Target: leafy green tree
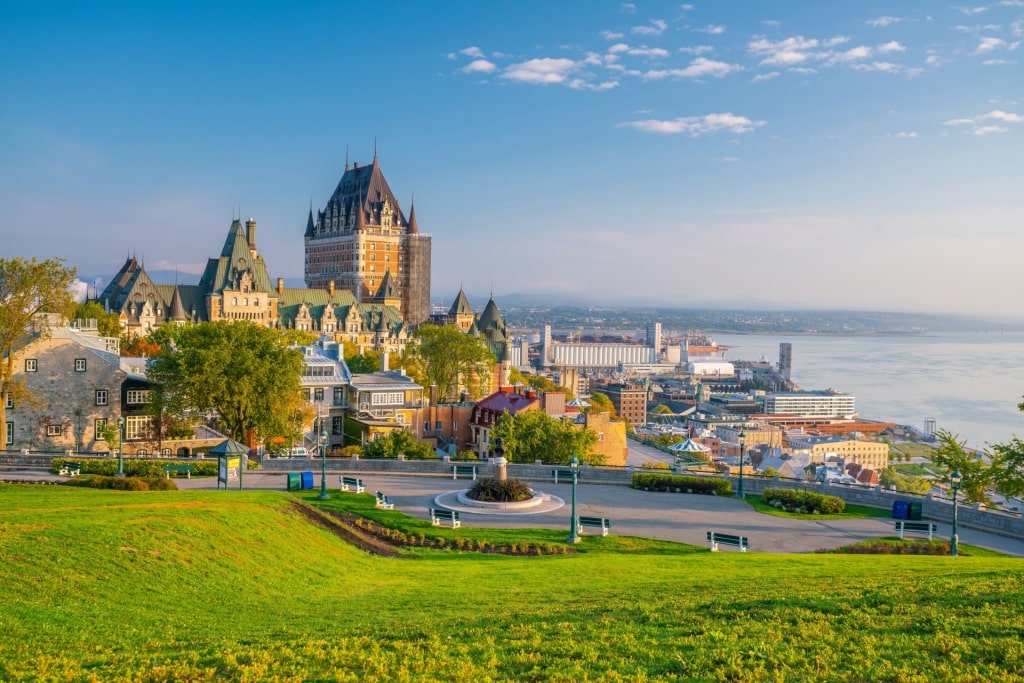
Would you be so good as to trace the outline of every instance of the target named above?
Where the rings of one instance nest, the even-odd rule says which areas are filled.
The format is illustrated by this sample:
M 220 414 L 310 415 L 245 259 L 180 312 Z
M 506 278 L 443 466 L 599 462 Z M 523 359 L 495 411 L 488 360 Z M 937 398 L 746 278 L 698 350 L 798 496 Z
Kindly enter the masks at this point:
M 961 488 L 966 502 L 970 503 L 983 502 L 986 498 L 985 492 L 992 482 L 992 473 L 988 465 L 972 453 L 968 452 L 965 439 L 960 441 L 959 437 L 945 430 L 938 430 L 935 435 L 939 445 L 935 450 L 931 459 L 932 464 L 945 471 L 942 479 L 948 486 L 950 474 L 957 469 L 962 477 Z
M 367 443 L 362 446 L 362 450 L 364 457 L 372 459 L 393 459 L 402 454 L 407 459 L 416 459 L 421 460 L 435 457 L 434 449 L 428 443 L 418 442 L 412 434 L 405 430 L 396 430 L 386 436 Z
M 674 413 L 671 408 L 664 404 L 657 404 L 651 411 L 652 414 L 657 415 L 670 415 Z
M 73 312 L 74 302 L 69 288 L 76 274 L 75 269 L 64 267 L 62 258 L 54 258 L 41 261 L 17 258 L 0 258 L 0 444 L 7 444 L 6 409 L 8 401 L 23 402 L 32 397 L 22 381 L 14 379 L 14 357 L 17 349 L 32 331 L 44 336 L 50 333 L 44 313 L 51 313 L 66 317 Z
M 582 462 L 601 464 L 604 460 L 604 455 L 589 452 L 597 442 L 597 434 L 589 428 L 579 429 L 570 423 L 550 417 L 542 410 L 527 410 L 514 415 L 505 412 L 490 431 L 489 438 L 492 443 L 498 438 L 502 439 L 506 457 L 510 462 L 531 463 L 538 459 L 546 463 L 566 465 L 574 454 Z
M 480 396 L 488 387 L 492 368 L 495 360 L 482 337 L 466 334 L 454 326 L 439 326 L 427 324 L 420 327 L 415 334 L 418 343 L 408 345 L 401 361 L 410 376 L 423 386 L 437 385 L 440 399 L 446 401 L 455 400 L 460 390 L 465 389 L 473 396 Z
M 607 412 L 611 418 L 616 418 L 616 410 L 610 398 L 602 393 L 596 392 L 591 394 L 588 400 L 591 405 L 584 412 Z
M 95 319 L 97 322 L 97 329 L 100 335 L 106 337 L 119 338 L 122 333 L 118 314 L 106 311 L 101 304 L 95 301 L 88 301 L 77 305 L 72 315 L 73 319 Z
M 991 445 L 992 473 L 993 484 L 999 492 L 1009 497 L 1021 497 L 1024 493 L 1024 441 L 1015 436 L 1009 442 Z M 1024 413 L 1024 402 L 1018 404 L 1018 409 Z
M 191 411 L 218 413 L 225 429 L 234 440 L 243 441 L 249 429 L 262 438 L 289 432 L 292 428 L 290 417 L 301 402 L 300 381 L 303 365 L 302 352 L 290 347 L 279 331 L 244 321 L 219 321 L 182 327 L 173 347 L 148 360 L 148 377 L 157 390 L 156 402 L 167 407 L 172 414 L 182 416 Z
M 381 354 L 379 350 L 371 349 L 363 349 L 361 353 L 359 349 L 356 345 L 349 342 L 344 342 L 344 358 L 347 366 L 352 373 L 371 373 L 379 371 L 381 366 L 380 361 Z

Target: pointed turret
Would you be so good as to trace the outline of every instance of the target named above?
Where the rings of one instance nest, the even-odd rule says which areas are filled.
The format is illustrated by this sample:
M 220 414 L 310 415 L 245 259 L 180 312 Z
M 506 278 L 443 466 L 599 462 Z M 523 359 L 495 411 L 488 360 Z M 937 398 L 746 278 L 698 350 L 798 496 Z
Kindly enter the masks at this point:
M 306 229 L 305 233 L 305 237 L 314 237 L 315 226 L 313 218 L 312 207 L 311 204 L 309 211 Z
M 473 310 L 461 286 L 457 296 L 448 313 L 450 316 L 473 315 Z
M 416 217 L 415 210 L 414 199 L 410 205 L 410 212 L 408 220 L 408 234 L 419 234 L 418 225 Z
M 182 303 L 179 286 L 175 286 L 173 293 L 169 310 L 168 320 L 177 323 L 183 323 L 187 321 L 189 317 Z

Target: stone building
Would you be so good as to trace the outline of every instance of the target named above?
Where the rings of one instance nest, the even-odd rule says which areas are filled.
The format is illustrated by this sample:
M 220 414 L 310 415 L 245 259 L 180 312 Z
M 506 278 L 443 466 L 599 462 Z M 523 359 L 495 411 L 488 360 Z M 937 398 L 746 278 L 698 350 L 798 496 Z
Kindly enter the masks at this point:
M 392 292 L 399 302 L 399 309 L 404 320 L 413 325 L 425 322 L 430 314 L 431 236 L 419 233 L 414 204 L 406 217 L 380 169 L 376 154 L 370 166 L 346 165 L 342 178 L 323 209 L 314 213 L 310 207 L 305 230 L 305 281 L 309 288 L 325 288 L 332 280 L 338 287 L 352 291 L 356 301 L 362 303 L 378 295 L 386 275 L 390 273 Z
M 33 334 L 29 342 L 15 351 L 13 380 L 24 382 L 25 388 L 34 396 L 32 400 L 9 400 L 7 407 L 7 448 L 58 452 L 67 450 L 102 451 L 109 449 L 101 434 L 106 425 L 114 423 L 144 398 L 145 382 L 143 377 L 132 372 L 119 356 L 119 339 L 99 337 L 94 330 L 52 326 L 48 335 Z
M 219 257 L 210 258 L 197 285 L 174 284 L 170 285 L 154 284 L 139 261 L 130 257 L 100 295 L 97 301 L 106 308 L 119 314 L 122 326 L 130 335 L 147 333 L 163 324 L 226 320 L 247 320 L 263 326 L 310 331 L 328 335 L 336 341 L 400 354 L 409 341 L 409 331 L 399 309 L 393 281 L 383 278 L 377 290 L 360 303 L 351 291 L 336 288 L 333 281 L 326 282 L 323 288 L 285 288 L 282 277 L 272 286 L 266 262 L 256 246 L 256 222 L 251 218 L 243 224 L 237 219 L 232 222 Z

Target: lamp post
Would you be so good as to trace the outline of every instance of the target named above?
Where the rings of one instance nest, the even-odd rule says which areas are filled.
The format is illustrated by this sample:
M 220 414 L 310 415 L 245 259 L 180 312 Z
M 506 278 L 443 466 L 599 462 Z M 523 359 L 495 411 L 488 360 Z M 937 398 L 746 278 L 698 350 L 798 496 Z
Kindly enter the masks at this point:
M 956 467 L 950 476 L 951 487 L 953 492 L 953 515 L 952 530 L 950 550 L 950 556 L 958 556 L 958 515 L 957 496 L 962 480 L 962 476 Z
M 117 419 L 118 429 L 118 470 L 116 476 L 120 477 L 124 477 L 123 462 L 123 451 L 124 429 L 125 421 L 123 416 L 119 416 Z
M 738 487 L 736 497 L 741 499 L 745 498 L 743 483 L 745 451 L 745 433 L 741 430 L 738 436 L 740 449 L 740 463 Z
M 576 494 L 579 466 L 579 460 L 574 454 L 569 463 L 572 474 L 571 523 L 570 533 L 566 542 L 575 544 L 580 542 L 578 520 L 576 508 Z
M 322 430 L 320 433 L 319 439 L 322 457 L 322 467 L 321 490 L 318 499 L 321 500 L 326 500 L 330 498 L 327 492 L 326 483 L 326 448 L 328 437 L 326 430 Z

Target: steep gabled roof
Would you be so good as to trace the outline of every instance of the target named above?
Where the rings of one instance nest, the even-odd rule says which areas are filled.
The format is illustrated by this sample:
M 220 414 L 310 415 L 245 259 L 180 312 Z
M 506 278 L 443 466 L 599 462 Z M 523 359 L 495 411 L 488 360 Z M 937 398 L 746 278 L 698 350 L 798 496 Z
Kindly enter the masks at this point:
M 505 328 L 505 324 L 499 312 L 496 304 L 492 296 L 485 307 L 478 320 L 478 326 L 481 331 L 485 331 L 491 329 L 497 329 L 504 333 Z
M 201 279 L 199 285 L 207 294 L 220 294 L 226 289 L 235 289 L 242 273 L 249 272 L 252 279 L 254 289 L 259 292 L 271 292 L 271 285 L 265 262 L 261 254 L 252 255 L 241 219 L 234 219 L 229 230 L 220 257 L 216 259 L 209 259 Z
M 383 303 L 385 299 L 400 299 L 397 290 L 397 284 L 391 273 L 390 269 L 387 269 L 375 294 L 374 299 L 379 302 Z
M 99 303 L 113 311 L 121 311 L 133 293 L 137 291 L 150 291 L 155 289 L 154 284 L 145 271 L 143 267 L 134 256 L 128 258 L 125 263 L 105 288 L 99 298 Z
M 451 316 L 468 315 L 474 315 L 472 308 L 461 286 L 459 292 L 453 304 L 447 314 Z
M 356 164 L 351 168 L 346 169 L 327 205 L 336 204 L 347 214 L 352 211 L 356 211 L 355 222 L 358 230 L 368 221 L 366 213 L 378 206 L 386 204 L 391 206 L 397 217 L 397 222 L 402 226 L 408 226 L 409 222 L 401 211 L 400 204 L 388 184 L 381 171 L 375 156 L 371 165 L 361 167 Z

